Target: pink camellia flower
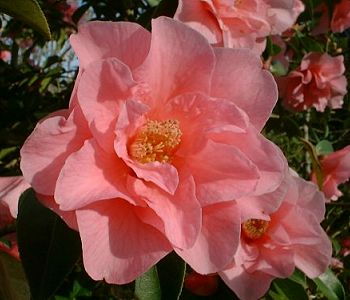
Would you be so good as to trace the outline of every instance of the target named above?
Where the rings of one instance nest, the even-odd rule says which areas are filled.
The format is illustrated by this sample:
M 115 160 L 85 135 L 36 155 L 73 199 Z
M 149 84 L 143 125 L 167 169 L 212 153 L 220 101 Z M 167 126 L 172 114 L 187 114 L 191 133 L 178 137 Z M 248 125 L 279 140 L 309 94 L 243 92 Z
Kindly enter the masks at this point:
M 330 262 L 332 250 L 330 241 L 320 225 L 325 213 L 325 201 L 323 195 L 314 183 L 308 182 L 293 174 L 288 176 L 283 184 L 288 188 L 283 201 L 277 211 L 271 214 L 251 219 L 245 219 L 242 225 L 240 245 L 234 257 L 234 262 L 219 274 L 224 281 L 237 295 L 241 300 L 252 300 L 262 297 L 269 287 L 274 278 L 285 278 L 291 275 L 296 267 L 303 271 L 308 277 L 314 278 L 323 273 Z
M 313 52 L 304 56 L 300 66 L 295 70 L 289 73 L 287 76 L 279 78 L 277 82 L 280 90 L 280 95 L 285 106 L 290 109 L 296 111 L 301 111 L 313 107 L 318 111 L 324 112 L 326 105 L 334 109 L 342 107 L 344 96 L 347 92 L 346 88 L 347 84 L 346 77 L 343 75 L 345 70 L 344 63 L 344 57 L 341 55 L 333 57 L 325 53 L 324 54 Z
M 323 157 L 320 162 L 323 175 L 323 181 L 322 190 L 324 193 L 327 200 L 337 200 L 342 194 L 340 190 L 338 189 L 338 185 L 345 182 L 349 180 L 350 176 L 350 145 L 342 149 L 334 152 Z M 312 174 L 312 181 L 317 183 L 317 180 L 315 174 Z
M 232 48 L 248 48 L 254 50 L 257 54 L 261 54 L 265 48 L 266 36 L 280 34 L 293 25 L 299 15 L 304 9 L 303 3 L 299 0 L 265 0 L 261 1 L 253 0 L 246 1 L 238 0 L 180 0 L 179 5 L 174 18 L 180 20 L 198 31 L 208 39 L 211 44 Z
M 29 188 L 29 184 L 24 180 L 22 176 L 15 176 L 13 177 L 0 177 L 0 229 L 5 226 L 13 224 L 17 215 L 18 205 L 18 201 L 21 194 L 23 192 L 28 188 Z M 17 244 L 16 233 L 11 233 L 4 236 L 3 238 L 9 242 L 10 246 L 0 241 L 0 250 L 9 254 L 19 260 L 19 254 Z
M 0 60 L 1 60 L 8 63 L 9 62 L 11 61 L 11 52 L 7 50 L 0 50 Z
M 350 27 L 350 1 L 348 0 L 341 0 L 340 2 L 336 4 L 333 13 L 330 26 L 331 26 L 332 33 L 333 32 L 342 32 Z
M 279 149 L 259 133 L 269 116 L 277 98 L 276 86 L 271 75 L 262 68 L 260 59 L 247 50 L 213 49 L 204 37 L 184 24 L 164 17 L 152 21 L 152 34 L 135 23 L 92 22 L 80 27 L 78 33 L 71 36 L 70 41 L 79 59 L 80 69 L 73 92 L 69 109 L 56 112 L 39 123 L 21 150 L 21 169 L 41 200 L 63 217 L 70 226 L 78 230 L 82 241 L 84 266 L 92 278 L 118 284 L 130 282 L 143 273 L 168 253 L 174 249 L 198 272 L 213 273 L 224 267 L 231 259 L 238 245 L 240 228 L 240 214 L 234 199 L 249 195 L 259 195 L 276 190 L 282 181 L 286 166 L 285 160 Z M 206 247 L 195 256 L 184 252 L 195 244 L 205 243 Z
M 10 218 L 13 219 L 17 218 L 18 206 L 19 197 L 24 191 L 31 186 L 26 182 L 22 176 L 14 176 L 12 177 L 0 177 L 0 205 L 4 208 L 0 210 L 0 224 L 2 224 L 1 220 L 6 218 L 6 219 Z

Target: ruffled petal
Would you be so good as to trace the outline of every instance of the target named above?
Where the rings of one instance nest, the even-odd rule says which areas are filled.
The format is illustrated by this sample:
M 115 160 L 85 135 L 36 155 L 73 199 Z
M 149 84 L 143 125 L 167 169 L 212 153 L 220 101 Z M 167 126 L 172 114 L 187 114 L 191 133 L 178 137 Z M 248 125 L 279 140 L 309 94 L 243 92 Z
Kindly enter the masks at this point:
M 263 272 L 258 272 L 249 273 L 241 266 L 235 266 L 233 267 L 218 273 L 223 280 L 236 294 L 241 300 L 247 300 L 258 299 L 264 295 L 267 292 L 274 277 L 270 275 Z
M 118 284 L 124 284 L 132 281 L 145 272 L 167 254 L 171 251 L 171 247 L 169 243 L 157 229 L 140 221 L 133 211 L 133 206 L 122 200 L 110 200 L 96 203 L 84 209 L 76 211 L 78 225 L 82 242 L 84 267 L 89 275 L 95 280 L 100 280 L 105 279 L 107 283 Z
M 195 31 L 181 23 L 165 17 L 160 17 L 152 21 L 152 37 L 151 48 L 148 56 L 143 64 L 135 73 L 137 80 L 141 82 L 146 82 L 149 86 L 155 102 L 159 105 L 160 102 L 165 101 L 173 96 L 188 92 L 203 92 L 207 94 L 209 92 L 211 76 L 214 66 L 214 56 L 213 51 L 205 38 Z
M 198 198 L 203 206 L 222 201 L 229 201 L 253 193 L 257 184 L 259 177 L 258 171 L 255 165 L 238 149 L 234 146 L 217 143 L 209 140 L 204 148 L 197 154 L 189 158 L 187 162 L 196 182 Z
M 126 64 L 132 69 L 140 65 L 144 60 L 148 53 L 150 45 L 151 35 L 148 31 L 136 23 L 116 22 L 106 22 L 97 21 L 93 22 L 90 22 L 80 26 L 77 34 L 70 35 L 70 42 L 79 59 L 80 68 L 86 68 L 91 62 L 111 57 L 115 57 Z
M 81 76 L 77 90 L 77 95 L 79 104 L 89 124 L 91 131 L 95 138 L 106 151 L 113 152 L 113 148 L 115 136 L 114 130 L 119 111 L 120 103 L 124 101 L 131 96 L 131 88 L 135 85 L 129 68 L 116 59 L 111 58 L 107 60 L 97 61 L 90 64 Z
M 212 14 L 210 10 L 204 8 L 204 2 L 200 1 L 192 1 L 180 0 L 177 10 L 173 18 L 187 24 L 192 28 L 199 32 L 206 37 L 210 44 L 217 44 L 222 43 L 222 33 L 218 22 Z
M 232 101 L 246 112 L 250 118 L 250 122 L 260 131 L 263 127 L 270 116 L 273 108 L 277 101 L 278 96 L 277 87 L 272 75 L 267 71 L 262 69 L 262 64 L 258 56 L 244 49 L 235 49 L 215 48 L 216 64 L 212 79 L 211 90 L 210 95 L 216 97 L 225 98 Z
M 60 209 L 65 210 L 71 210 L 80 208 L 96 201 L 114 198 L 122 198 L 134 204 L 135 200 L 130 197 L 126 189 L 126 184 L 128 173 L 128 169 L 124 162 L 115 155 L 103 151 L 94 140 L 87 140 L 80 150 L 68 157 L 60 173 L 57 183 L 55 193 L 55 200 L 60 205 Z
M 215 273 L 221 270 L 232 261 L 234 254 L 235 253 L 239 242 L 241 222 L 240 221 L 240 213 L 234 201 L 211 205 L 203 208 L 203 220 L 201 232 L 193 247 L 189 249 L 174 249 L 197 273 L 204 274 Z
M 77 106 L 68 117 L 68 111 L 57 112 L 51 117 L 49 117 L 37 125 L 32 133 L 25 142 L 21 150 L 21 169 L 26 181 L 29 182 L 36 192 L 45 195 L 53 195 L 57 179 L 63 165 L 67 157 L 73 152 L 77 151 L 83 144 L 85 139 L 89 138 L 91 135 L 89 131 L 85 120 L 79 108 Z
M 164 224 L 165 235 L 174 246 L 181 249 L 185 248 L 186 249 L 193 246 L 201 230 L 202 216 L 202 211 L 198 201 L 195 195 L 195 186 L 193 178 L 188 175 L 183 175 L 180 179 L 180 183 L 174 195 L 171 195 L 161 190 L 151 183 L 146 183 L 141 180 L 135 178 L 133 182 L 130 181 L 135 194 L 142 198 L 162 220 Z

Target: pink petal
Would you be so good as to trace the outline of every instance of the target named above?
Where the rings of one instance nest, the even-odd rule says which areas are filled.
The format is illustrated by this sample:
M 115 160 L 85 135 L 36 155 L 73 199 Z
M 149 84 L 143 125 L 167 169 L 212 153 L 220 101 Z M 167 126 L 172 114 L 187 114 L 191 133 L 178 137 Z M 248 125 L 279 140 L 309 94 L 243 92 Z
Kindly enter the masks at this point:
M 100 60 L 111 57 L 115 57 L 127 65 L 132 69 L 137 67 L 143 62 L 149 51 L 151 36 L 149 32 L 139 25 L 135 23 L 117 22 L 104 22 L 97 21 L 93 22 L 90 22 L 80 26 L 77 34 L 71 35 L 70 42 L 79 59 L 80 67 L 85 68 L 93 61 Z
M 151 48 L 148 56 L 143 65 L 135 72 L 135 76 L 140 82 L 144 81 L 149 84 L 152 95 L 157 103 L 164 101 L 178 94 L 189 92 L 199 92 L 208 93 L 210 86 L 211 75 L 214 67 L 214 57 L 212 49 L 204 37 L 192 29 L 181 23 L 165 17 L 160 17 L 152 21 L 152 35 Z
M 314 243 L 311 247 L 308 245 L 297 245 L 294 247 L 294 258 L 296 267 L 303 271 L 308 277 L 313 278 L 317 277 L 326 271 L 326 268 L 330 265 L 332 252 L 332 246 L 330 241 L 327 235 L 324 231 L 320 231 L 318 238 L 318 243 Z
M 217 44 L 221 42 L 222 38 L 222 33 L 219 24 L 215 18 L 210 11 L 211 10 L 204 9 L 204 3 L 201 1 L 192 1 L 180 0 L 177 10 L 174 16 L 174 19 L 188 24 L 192 28 L 199 32 L 204 36 L 205 36 L 210 44 Z
M 4 203 L 8 207 L 13 218 L 17 218 L 18 207 L 18 203 L 20 196 L 26 189 L 30 188 L 30 185 L 26 182 L 22 176 L 14 176 L 12 177 L 0 177 L 0 202 Z
M 256 271 L 263 272 L 272 276 L 281 278 L 285 278 L 291 276 L 295 268 L 293 257 L 293 251 L 286 249 L 277 246 L 271 249 L 264 247 L 260 247 L 260 256 L 256 263 L 246 271 Z
M 276 84 L 272 76 L 268 71 L 262 70 L 262 65 L 259 57 L 250 52 L 245 49 L 237 49 L 215 48 L 214 50 L 216 57 L 216 64 L 212 78 L 211 90 L 210 94 L 215 97 L 225 98 L 232 101 L 246 112 L 250 118 L 251 123 L 260 131 L 271 114 L 272 110 L 276 103 L 278 97 Z
M 202 219 L 202 211 L 195 194 L 195 184 L 192 177 L 184 174 L 180 180 L 179 185 L 174 195 L 171 195 L 161 190 L 151 183 L 146 183 L 136 178 L 133 183 L 133 187 L 134 193 L 143 199 L 154 211 L 162 220 L 164 224 L 165 235 L 174 246 L 181 249 L 192 247 L 198 237 L 200 231 Z
M 237 204 L 240 209 L 242 221 L 245 221 L 249 219 L 266 219 L 266 215 L 267 216 L 273 213 L 278 209 L 286 194 L 288 186 L 284 181 L 275 191 L 258 196 L 252 196 L 244 197 L 236 199 Z
M 115 137 L 114 129 L 119 111 L 120 102 L 131 96 L 130 88 L 135 85 L 129 68 L 113 58 L 107 60 L 92 62 L 81 76 L 77 92 L 78 102 L 89 124 L 92 133 L 102 147 L 107 151 L 113 152 L 113 145 Z
M 204 148 L 200 152 L 188 159 L 189 167 L 196 180 L 197 191 L 197 195 L 202 205 L 206 205 L 223 201 L 229 201 L 243 196 L 253 192 L 256 186 L 259 176 L 255 165 L 246 157 L 244 153 L 239 150 L 234 146 L 217 143 L 209 140 Z
M 133 206 L 122 200 L 109 200 L 96 203 L 85 209 L 76 211 L 78 224 L 82 242 L 84 267 L 89 275 L 95 280 L 100 280 L 105 279 L 107 283 L 120 284 L 129 283 L 145 272 L 167 254 L 171 251 L 171 247 L 169 243 L 160 232 L 153 227 L 140 221 L 133 211 Z
M 55 193 L 55 200 L 60 205 L 60 209 L 65 210 L 71 210 L 83 207 L 93 202 L 113 198 L 122 198 L 132 203 L 136 203 L 129 195 L 125 188 L 127 178 L 129 171 L 126 165 L 115 154 L 111 154 L 103 151 L 94 140 L 87 140 L 81 149 L 67 158 L 58 178 Z
M 270 275 L 263 272 L 258 272 L 248 273 L 243 267 L 239 266 L 235 266 L 233 267 L 218 273 L 223 280 L 236 294 L 241 300 L 246 300 L 259 299 L 267 292 L 274 277 Z
M 292 176 L 290 183 L 291 185 L 290 190 L 286 196 L 286 201 L 291 202 L 293 198 L 296 200 L 297 205 L 302 208 L 302 209 L 311 213 L 315 216 L 316 220 L 320 223 L 324 219 L 325 213 L 325 204 L 326 200 L 323 195 L 315 184 L 305 180 L 300 177 Z M 297 190 L 298 194 L 296 195 L 291 194 L 291 190 Z
M 220 133 L 212 135 L 212 139 L 217 142 L 234 145 L 252 161 L 258 169 L 260 179 L 259 180 L 254 193 L 255 196 L 273 192 L 279 187 L 287 171 L 288 165 L 285 157 L 280 149 L 274 144 L 263 136 L 252 126 L 250 126 L 243 132 L 234 133 L 230 132 Z
M 78 106 L 76 107 L 68 117 L 68 111 L 61 111 L 39 123 L 24 144 L 21 150 L 21 167 L 25 180 L 30 183 L 36 192 L 47 195 L 53 195 L 57 178 L 66 159 L 71 153 L 76 151 L 82 146 L 85 139 L 89 138 L 90 134 L 87 128 L 87 125 Z
M 235 252 L 239 242 L 240 230 L 241 224 L 239 211 L 235 202 L 227 202 L 203 207 L 203 220 L 201 232 L 193 247 L 189 249 L 174 249 L 196 272 L 203 274 L 215 273 L 221 270 L 232 261 Z
M 184 159 L 194 153 L 199 151 L 205 144 L 210 134 L 221 132 L 243 133 L 249 125 L 249 121 L 247 115 L 233 103 L 224 99 L 212 99 L 205 95 L 197 93 L 187 93 L 175 97 L 169 101 L 159 114 L 162 119 L 178 119 L 182 132 L 180 148 L 176 151 L 176 155 Z

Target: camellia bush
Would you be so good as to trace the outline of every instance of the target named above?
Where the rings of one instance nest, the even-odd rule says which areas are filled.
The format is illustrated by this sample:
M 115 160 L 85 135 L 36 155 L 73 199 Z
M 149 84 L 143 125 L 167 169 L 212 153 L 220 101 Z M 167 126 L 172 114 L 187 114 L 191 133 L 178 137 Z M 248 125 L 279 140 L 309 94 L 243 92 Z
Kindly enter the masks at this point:
M 151 300 L 234 299 L 250 300 L 315 299 L 346 300 L 350 293 L 350 186 L 346 183 L 350 177 L 350 103 L 348 93 L 350 38 L 350 0 L 312 0 L 102 0 L 46 0 L 0 1 L 0 299 L 10 300 L 127 299 Z

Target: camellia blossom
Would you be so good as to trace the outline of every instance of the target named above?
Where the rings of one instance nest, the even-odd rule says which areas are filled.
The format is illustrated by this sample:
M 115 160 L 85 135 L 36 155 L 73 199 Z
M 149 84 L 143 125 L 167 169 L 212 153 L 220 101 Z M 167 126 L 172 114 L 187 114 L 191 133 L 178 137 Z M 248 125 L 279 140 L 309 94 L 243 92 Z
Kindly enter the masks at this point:
M 1 220 L 10 218 L 13 219 L 17 218 L 18 207 L 18 203 L 21 193 L 31 186 L 26 182 L 22 176 L 13 176 L 11 177 L 0 177 L 0 205 L 5 208 L 0 211 L 0 224 L 2 224 Z
M 7 63 L 11 61 L 11 52 L 7 50 L 0 50 L 0 60 L 1 60 Z
M 285 158 L 279 149 L 259 133 L 269 116 L 277 99 L 277 89 L 271 74 L 263 70 L 260 59 L 247 50 L 213 49 L 205 38 L 184 24 L 162 16 L 152 22 L 152 34 L 137 24 L 122 22 L 91 22 L 80 27 L 78 33 L 71 36 L 70 41 L 79 59 L 80 69 L 73 92 L 69 109 L 59 111 L 39 122 L 21 150 L 21 169 L 41 200 L 60 215 L 72 227 L 79 231 L 82 242 L 84 267 L 92 278 L 118 284 L 130 282 L 146 271 L 173 249 L 198 272 L 212 273 L 222 269 L 231 259 L 239 243 L 240 213 L 234 199 L 250 195 L 259 195 L 276 190 L 282 181 L 286 166 Z M 187 252 L 195 243 L 207 245 L 195 255 Z
M 10 225 L 14 223 L 17 216 L 18 205 L 18 201 L 21 194 L 23 192 L 28 188 L 29 188 L 29 184 L 24 180 L 22 176 L 14 176 L 12 177 L 0 177 L 0 228 Z M 10 243 L 11 247 L 1 241 L 0 242 L 0 250 L 9 254 L 19 260 L 19 254 L 17 244 L 16 233 L 11 233 L 4 236 L 3 238 Z
M 299 67 L 284 77 L 279 78 L 277 82 L 280 90 L 280 95 L 285 106 L 290 109 L 296 111 L 301 111 L 313 107 L 318 111 L 323 112 L 327 106 L 334 109 L 342 107 L 344 96 L 347 92 L 346 88 L 347 84 L 346 77 L 343 75 L 345 71 L 344 62 L 344 57 L 341 55 L 333 57 L 325 53 L 324 54 L 313 52 L 304 56 Z
M 333 13 L 330 26 L 331 26 L 332 33 L 333 32 L 342 32 L 350 27 L 350 1 L 348 0 L 341 0 L 340 2 L 336 4 Z
M 252 0 L 248 1 L 242 0 L 180 0 L 179 5 L 174 18 L 180 20 L 198 31 L 208 39 L 211 44 L 218 46 L 222 46 L 232 48 L 248 48 L 253 50 L 256 54 L 261 54 L 265 48 L 266 44 L 266 37 L 270 35 L 279 35 L 293 25 L 299 15 L 304 9 L 303 3 L 299 0 L 262 0 L 264 1 Z
M 350 176 L 350 145 L 342 149 L 326 155 L 320 160 L 321 168 L 323 175 L 323 181 L 322 190 L 328 200 L 337 200 L 342 194 L 340 190 L 338 189 L 338 185 L 345 182 L 349 180 Z M 317 183 L 317 180 L 315 174 L 312 174 L 312 181 Z
M 314 278 L 323 273 L 330 262 L 332 250 L 330 241 L 320 225 L 325 213 L 325 198 L 314 183 L 308 182 L 293 174 L 288 176 L 283 184 L 288 188 L 287 192 L 279 208 L 274 213 L 257 218 L 247 219 L 242 223 L 241 240 L 238 250 L 234 257 L 234 262 L 225 270 L 218 273 L 224 281 L 242 300 L 251 300 L 260 298 L 265 294 L 274 278 L 285 278 L 290 276 L 296 267 L 303 271 L 308 277 Z

